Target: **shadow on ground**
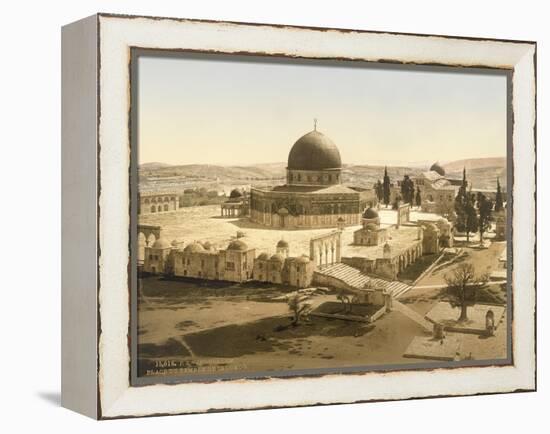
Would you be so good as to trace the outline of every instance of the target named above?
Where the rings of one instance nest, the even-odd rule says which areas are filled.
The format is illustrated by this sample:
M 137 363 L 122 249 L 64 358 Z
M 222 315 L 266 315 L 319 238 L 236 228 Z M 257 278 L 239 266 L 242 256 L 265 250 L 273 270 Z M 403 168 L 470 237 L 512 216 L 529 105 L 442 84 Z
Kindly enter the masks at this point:
M 57 391 L 53 392 L 39 392 L 38 391 L 37 396 L 49 404 L 57 407 L 61 406 L 61 393 Z

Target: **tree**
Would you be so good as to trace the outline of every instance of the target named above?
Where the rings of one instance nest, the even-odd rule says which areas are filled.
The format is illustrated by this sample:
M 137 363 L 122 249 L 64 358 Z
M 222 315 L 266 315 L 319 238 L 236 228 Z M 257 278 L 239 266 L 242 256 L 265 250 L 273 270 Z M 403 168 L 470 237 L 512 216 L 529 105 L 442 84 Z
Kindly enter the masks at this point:
M 466 232 L 467 242 L 469 242 L 469 236 L 471 232 L 476 232 L 478 229 L 478 220 L 477 213 L 475 208 L 472 194 L 460 188 L 459 193 L 455 199 L 456 227 L 459 232 Z
M 401 192 L 403 199 L 405 203 L 413 204 L 414 194 L 414 183 L 410 178 L 408 175 L 404 175 L 403 181 L 401 183 Z
M 415 199 L 416 205 L 417 207 L 421 207 L 421 205 L 422 201 L 420 188 L 417 186 Z
M 466 220 L 465 221 L 465 230 L 467 237 L 467 242 L 469 242 L 469 236 L 471 232 L 475 233 L 478 229 L 479 225 L 477 213 L 473 203 L 471 199 L 467 201 L 465 209 Z
M 288 304 L 289 308 L 293 315 L 292 322 L 292 326 L 297 326 L 303 318 L 307 316 L 311 309 L 311 305 L 309 303 L 305 303 L 307 296 L 302 295 L 297 292 L 288 299 Z
M 375 191 L 377 197 L 379 202 L 383 202 L 384 196 L 384 190 L 382 182 L 379 180 L 378 180 L 374 187 Z
M 497 189 L 495 201 L 494 212 L 498 212 L 502 211 L 503 207 L 503 198 L 500 183 L 498 177 L 497 179 Z
M 492 211 L 493 207 L 492 201 L 480 193 L 478 196 L 478 203 L 479 217 L 478 228 L 480 236 L 480 245 L 483 240 L 483 235 L 489 228 L 493 219 Z
M 352 299 L 346 294 L 342 291 L 340 291 L 337 296 L 337 299 L 342 302 L 343 308 L 343 312 L 346 313 L 351 313 L 352 309 Z
M 394 210 L 398 210 L 399 209 L 399 205 L 401 201 L 401 197 L 400 195 L 396 195 L 394 201 L 392 205 L 392 209 Z
M 459 323 L 468 320 L 467 312 L 467 308 L 475 304 L 478 291 L 487 281 L 487 276 L 477 276 L 473 264 L 469 263 L 462 263 L 450 273 L 444 277 L 447 284 L 446 294 L 451 300 L 452 307 L 460 307 L 461 311 L 458 319 Z
M 386 207 L 389 205 L 390 201 L 390 179 L 387 173 L 387 165 L 384 170 L 383 185 L 383 200 Z

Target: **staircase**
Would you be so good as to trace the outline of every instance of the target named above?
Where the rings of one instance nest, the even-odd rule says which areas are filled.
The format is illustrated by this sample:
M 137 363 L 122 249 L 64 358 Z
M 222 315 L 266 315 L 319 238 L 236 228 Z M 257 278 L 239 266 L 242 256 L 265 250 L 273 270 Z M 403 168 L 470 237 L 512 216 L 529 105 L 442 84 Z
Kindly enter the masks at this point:
M 398 281 L 389 281 L 384 279 L 372 277 L 361 271 L 349 265 L 341 263 L 337 263 L 324 267 L 316 272 L 320 274 L 340 281 L 351 288 L 361 290 L 367 287 L 376 288 L 382 288 L 391 294 L 393 298 L 398 298 L 413 287 Z

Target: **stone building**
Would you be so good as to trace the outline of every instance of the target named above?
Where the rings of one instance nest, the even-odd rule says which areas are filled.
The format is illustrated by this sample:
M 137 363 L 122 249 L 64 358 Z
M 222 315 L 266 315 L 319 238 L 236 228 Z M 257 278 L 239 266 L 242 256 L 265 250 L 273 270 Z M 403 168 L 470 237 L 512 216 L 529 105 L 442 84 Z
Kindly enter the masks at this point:
M 380 219 L 377 211 L 370 207 L 364 211 L 362 218 L 362 223 L 363 227 L 355 231 L 353 235 L 354 237 L 354 244 L 358 245 L 373 246 L 385 243 L 388 238 L 388 232 L 386 228 L 380 228 Z
M 419 239 L 411 242 L 404 246 L 395 246 L 386 241 L 383 247 L 383 253 L 382 257 L 366 257 L 362 256 L 348 257 L 343 257 L 342 262 L 353 267 L 361 270 L 367 274 L 390 280 L 397 280 L 397 275 L 410 265 L 415 262 L 424 254 L 423 247 L 423 240 Z
M 373 190 L 342 185 L 342 164 L 338 147 L 326 136 L 315 129 L 296 141 L 290 151 L 288 158 L 286 184 L 273 187 L 252 188 L 250 196 L 250 217 L 252 221 L 265 226 L 281 228 L 313 228 L 334 227 L 359 224 L 362 211 L 368 203 L 376 204 L 376 198 Z
M 220 276 L 219 269 L 219 259 L 218 252 L 214 250 L 211 246 L 205 246 L 198 242 L 193 242 L 181 249 L 174 251 L 174 276 L 202 278 L 207 279 L 219 280 Z
M 189 244 L 183 249 L 174 251 L 174 276 L 199 278 L 211 280 L 222 280 L 234 282 L 243 282 L 252 279 L 255 253 L 255 249 L 251 248 L 242 240 L 235 240 L 230 242 L 226 249 L 217 250 L 211 245 L 206 243 L 194 242 Z
M 221 217 L 237 217 L 244 216 L 249 214 L 249 201 L 248 194 L 244 191 L 237 189 L 233 189 L 230 193 L 228 200 L 221 204 Z
M 462 184 L 462 179 L 455 179 L 446 177 L 445 171 L 438 163 L 434 163 L 427 172 L 424 172 L 419 176 L 414 179 L 415 187 L 419 187 L 421 194 L 421 208 L 423 212 L 428 212 L 432 213 L 445 214 L 450 210 L 454 210 L 454 202 L 459 189 Z
M 171 192 L 158 193 L 156 192 L 140 192 L 138 195 L 138 214 L 146 214 L 176 211 L 179 207 L 179 203 L 178 194 Z
M 423 231 L 423 239 L 422 243 L 424 252 L 426 254 L 434 254 L 440 252 L 440 231 L 438 227 L 434 223 L 430 222 L 426 222 L 426 223 L 422 225 Z
M 278 253 L 274 254 L 270 257 L 265 251 L 255 259 L 254 264 L 253 278 L 257 281 L 279 284 L 286 284 L 300 288 L 305 288 L 310 286 L 313 278 L 313 274 L 316 268 L 315 263 L 307 256 L 291 257 Z M 279 244 L 277 248 L 279 251 Z
M 160 237 L 150 246 L 145 246 L 144 251 L 144 255 L 143 272 L 155 274 L 171 273 L 172 269 L 172 257 L 171 259 L 172 246 L 165 238 Z
M 233 282 L 243 282 L 253 280 L 278 284 L 285 284 L 302 288 L 310 286 L 316 266 L 314 262 L 307 256 L 293 257 L 288 256 L 289 248 L 288 242 L 282 240 L 276 245 L 277 252 L 270 257 L 267 253 L 263 253 L 256 257 L 254 248 L 250 248 L 242 239 L 236 239 L 230 242 L 225 249 L 217 249 L 207 241 L 203 243 L 196 241 L 189 243 L 183 248 L 179 247 L 180 243 L 168 243 L 164 238 L 160 238 L 150 247 L 145 247 L 144 271 L 153 274 L 166 274 L 181 277 L 188 277 L 209 280 L 221 280 Z
M 437 246 L 431 247 L 426 250 L 426 254 L 429 250 L 435 252 L 441 248 L 454 247 L 454 233 L 455 231 L 453 223 L 449 221 L 445 218 L 440 218 L 434 221 L 430 220 L 418 220 L 418 225 L 423 228 L 424 232 L 424 238 L 426 235 L 431 236 L 434 232 L 431 227 L 431 225 L 435 226 L 437 234 L 433 236 L 437 238 Z

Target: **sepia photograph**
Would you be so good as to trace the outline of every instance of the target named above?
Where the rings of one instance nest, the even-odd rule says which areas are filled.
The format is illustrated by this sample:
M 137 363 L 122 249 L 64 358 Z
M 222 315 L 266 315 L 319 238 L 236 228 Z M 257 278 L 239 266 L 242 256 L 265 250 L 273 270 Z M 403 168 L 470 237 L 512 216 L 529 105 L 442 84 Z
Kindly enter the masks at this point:
M 507 189 L 511 124 L 510 70 L 396 65 L 353 61 L 334 61 L 144 50 L 133 50 L 131 70 L 131 147 L 134 175 L 133 234 L 133 370 L 135 383 L 300 375 L 345 372 L 511 364 L 511 287 L 507 265 L 510 221 L 506 206 L 513 200 Z

